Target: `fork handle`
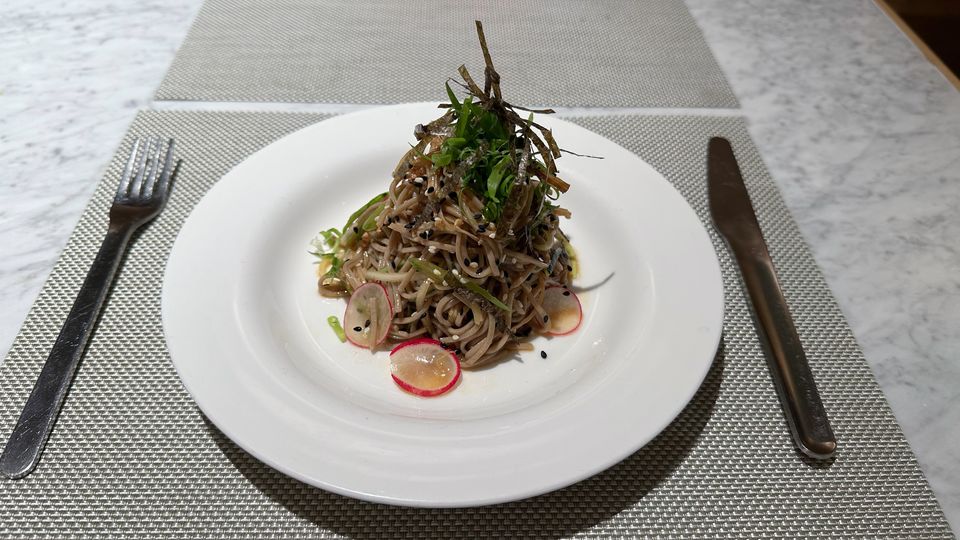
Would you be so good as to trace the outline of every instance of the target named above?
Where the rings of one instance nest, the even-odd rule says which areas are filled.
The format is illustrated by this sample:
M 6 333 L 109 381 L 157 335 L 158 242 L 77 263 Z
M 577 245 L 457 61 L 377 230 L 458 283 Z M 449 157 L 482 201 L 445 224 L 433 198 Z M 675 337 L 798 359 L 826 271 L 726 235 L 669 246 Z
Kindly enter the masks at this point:
M 126 247 L 135 227 L 129 225 L 117 226 L 111 224 L 73 305 L 0 458 L 0 472 L 12 479 L 22 478 L 34 470 L 40 458 L 41 453 L 56 420 L 109 290 Z

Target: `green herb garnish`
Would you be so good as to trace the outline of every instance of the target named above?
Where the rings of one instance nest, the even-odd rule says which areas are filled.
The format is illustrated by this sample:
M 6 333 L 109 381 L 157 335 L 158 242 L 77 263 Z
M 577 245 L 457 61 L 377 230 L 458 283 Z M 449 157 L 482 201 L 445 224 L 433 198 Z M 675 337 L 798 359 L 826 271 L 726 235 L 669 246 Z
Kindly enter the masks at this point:
M 375 221 L 385 206 L 384 200 L 386 199 L 388 194 L 385 192 L 377 195 L 350 215 L 343 229 L 343 233 L 340 238 L 340 244 L 345 247 L 352 247 L 361 235 L 361 232 L 367 232 L 375 228 Z
M 448 128 L 441 146 L 427 157 L 435 168 L 444 168 L 483 201 L 482 215 L 487 220 L 510 229 L 514 226 L 525 227 L 535 217 L 536 209 L 521 208 L 521 203 L 531 201 L 529 189 L 536 189 L 536 201 L 553 198 L 566 189 L 566 184 L 556 178 L 555 160 L 561 153 L 550 131 L 533 121 L 533 113 L 554 113 L 548 109 L 535 111 L 511 105 L 502 99 L 499 84 L 500 77 L 493 65 L 481 24 L 477 20 L 477 30 L 486 66 L 484 88 L 478 86 L 463 65 L 458 70 L 464 82 L 458 82 L 469 94 L 460 101 L 448 81 L 444 86 L 450 103 L 441 105 L 449 110 L 442 120 Z M 530 113 L 525 119 L 516 110 L 522 110 Z M 539 186 L 552 183 L 550 191 Z M 539 177 L 531 182 L 532 175 Z
M 310 253 L 318 258 L 321 265 L 322 276 L 320 281 L 327 281 L 339 278 L 339 273 L 343 262 L 337 255 L 339 248 L 339 243 L 341 236 L 341 232 L 335 228 L 331 228 L 320 232 L 316 238 L 310 243 L 313 249 Z
M 327 317 L 327 322 L 341 342 L 346 342 L 347 338 L 345 332 L 340 323 L 338 317 L 334 316 Z

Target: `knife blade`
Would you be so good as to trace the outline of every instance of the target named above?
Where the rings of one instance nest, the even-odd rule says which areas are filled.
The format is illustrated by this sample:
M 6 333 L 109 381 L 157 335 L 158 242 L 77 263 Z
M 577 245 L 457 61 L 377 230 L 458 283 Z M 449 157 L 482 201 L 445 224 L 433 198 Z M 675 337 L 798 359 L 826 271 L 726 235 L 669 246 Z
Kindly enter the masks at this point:
M 727 139 L 715 137 L 710 139 L 708 147 L 708 202 L 715 226 L 730 248 L 739 267 L 750 302 L 758 335 L 767 357 L 771 373 L 789 426 L 796 444 L 803 453 L 813 458 L 824 459 L 832 457 L 836 451 L 837 443 L 785 299 L 731 145 Z

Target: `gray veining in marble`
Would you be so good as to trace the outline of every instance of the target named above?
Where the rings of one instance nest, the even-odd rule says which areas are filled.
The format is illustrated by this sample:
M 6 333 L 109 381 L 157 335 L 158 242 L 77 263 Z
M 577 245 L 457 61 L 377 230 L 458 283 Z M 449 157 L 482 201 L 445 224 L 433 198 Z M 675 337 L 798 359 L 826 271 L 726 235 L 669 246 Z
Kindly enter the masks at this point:
M 742 104 L 753 135 L 869 360 L 930 482 L 955 529 L 960 525 L 960 240 L 960 96 L 869 0 L 844 2 L 776 0 L 729 2 L 686 0 Z M 0 264 L 0 351 L 5 352 L 136 109 L 152 107 L 151 97 L 201 2 L 197 0 L 146 1 L 88 0 L 37 3 L 24 0 L 7 0 L 0 23 Z M 256 109 L 248 104 L 177 104 L 176 108 Z M 326 111 L 353 110 L 356 106 L 324 107 Z
M 6 351 L 70 233 L 104 169 L 137 109 L 145 108 L 200 4 L 195 0 L 130 2 L 111 0 L 36 2 L 16 0 L 4 2 L 0 25 L 0 191 L 0 335 L 0 351 Z

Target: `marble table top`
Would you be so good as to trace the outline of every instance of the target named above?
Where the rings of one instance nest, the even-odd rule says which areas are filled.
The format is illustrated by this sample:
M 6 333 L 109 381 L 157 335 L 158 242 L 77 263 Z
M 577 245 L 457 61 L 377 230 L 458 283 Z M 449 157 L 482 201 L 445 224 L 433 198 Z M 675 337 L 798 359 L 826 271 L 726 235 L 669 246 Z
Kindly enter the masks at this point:
M 960 525 L 960 261 L 960 95 L 869 0 L 847 2 L 774 0 L 727 2 L 685 0 L 741 102 L 743 110 L 646 110 L 653 113 L 743 114 L 767 164 L 827 279 L 955 531 Z M 151 99 L 202 0 L 143 1 L 91 0 L 47 3 L 7 0 L 0 23 L 0 301 L 0 356 L 6 351 L 137 109 L 285 110 L 339 112 L 363 107 L 359 105 L 156 103 Z M 625 110 L 593 109 L 576 112 L 611 115 Z

